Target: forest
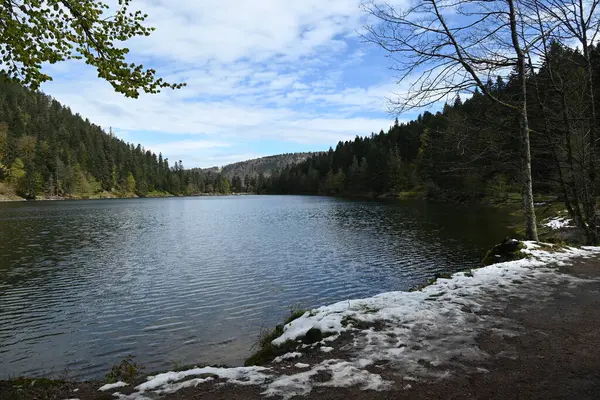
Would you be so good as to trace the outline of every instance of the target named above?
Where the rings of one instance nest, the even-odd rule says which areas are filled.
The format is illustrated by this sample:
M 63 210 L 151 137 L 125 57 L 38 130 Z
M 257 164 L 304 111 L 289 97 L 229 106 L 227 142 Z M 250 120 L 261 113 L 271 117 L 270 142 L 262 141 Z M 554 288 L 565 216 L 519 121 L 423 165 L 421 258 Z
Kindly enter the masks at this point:
M 283 154 L 273 155 L 229 164 L 221 168 L 216 167 L 205 170 L 223 174 L 227 178 L 231 180 L 235 177 L 247 178 L 257 178 L 262 174 L 267 177 L 274 172 L 284 169 L 286 167 L 294 165 L 304 161 L 316 153 L 285 153 Z
M 337 144 L 327 152 L 290 154 L 233 164 L 222 169 L 185 169 L 181 161 L 170 162 L 138 145 L 128 144 L 82 117 L 48 96 L 3 79 L 0 85 L 0 190 L 13 190 L 22 197 L 33 198 L 37 196 L 92 197 L 102 192 L 124 196 L 141 196 L 219 194 L 231 193 L 314 194 L 369 197 L 388 196 L 421 196 L 453 201 L 478 201 L 485 197 L 503 198 L 519 192 L 518 121 L 508 110 L 491 101 L 476 90 L 472 97 L 463 101 L 460 96 L 437 112 L 424 112 L 415 121 L 394 124 L 385 131 Z M 537 73 L 529 73 L 530 100 L 529 114 L 532 134 L 532 170 L 535 193 L 542 195 L 566 196 L 573 202 L 584 183 L 577 180 L 584 175 L 585 139 L 588 128 L 585 119 L 583 65 L 579 51 L 554 43 L 551 57 Z M 514 80 L 498 78 L 487 82 L 488 90 L 499 98 L 510 98 L 517 95 Z M 594 80 L 600 79 L 600 49 L 593 48 Z M 550 64 L 552 75 L 559 75 L 566 90 L 558 92 L 551 83 Z
M 284 169 L 277 175 L 266 180 L 268 193 L 355 196 L 427 197 L 448 201 L 479 201 L 485 198 L 504 199 L 521 196 L 521 146 L 518 115 L 476 89 L 471 97 L 463 101 L 460 96 L 437 112 L 424 112 L 415 120 L 405 123 L 397 122 L 386 131 L 340 143 L 326 153 L 316 154 L 304 162 Z M 528 113 L 531 136 L 531 164 L 534 193 L 539 197 L 553 196 L 561 201 L 574 219 L 585 227 L 585 198 L 589 195 L 589 160 L 599 153 L 595 145 L 590 151 L 589 136 L 596 121 L 590 119 L 590 102 L 587 96 L 586 62 L 581 51 L 553 42 L 540 69 L 527 71 Z M 506 79 L 499 78 L 487 80 L 485 91 L 501 101 L 510 101 L 521 94 L 515 73 Z M 600 48 L 592 47 L 589 51 L 593 69 L 593 86 L 600 87 Z M 594 103 L 598 104 L 600 96 L 595 94 Z
M 226 194 L 232 192 L 231 182 L 220 174 L 198 170 L 185 169 L 181 160 L 172 162 L 143 148 L 139 143 L 136 147 L 117 138 L 111 131 L 107 133 L 49 96 L 37 91 L 33 91 L 5 78 L 0 80 L 0 195 L 15 194 L 26 199 L 59 197 L 70 198 L 116 197 L 215 194 Z

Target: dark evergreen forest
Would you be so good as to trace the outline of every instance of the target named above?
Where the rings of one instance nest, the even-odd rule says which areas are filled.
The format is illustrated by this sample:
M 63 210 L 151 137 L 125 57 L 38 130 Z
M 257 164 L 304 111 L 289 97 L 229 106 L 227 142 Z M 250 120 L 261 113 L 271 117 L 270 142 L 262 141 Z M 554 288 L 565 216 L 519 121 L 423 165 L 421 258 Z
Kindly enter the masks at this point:
M 387 130 L 365 137 L 357 137 L 352 141 L 341 142 L 327 152 L 314 155 L 305 162 L 287 168 L 267 180 L 267 191 L 271 193 L 296 194 L 316 194 L 377 197 L 382 195 L 423 196 L 448 200 L 467 201 L 479 200 L 487 196 L 502 198 L 514 195 L 518 198 L 520 189 L 519 126 L 515 114 L 476 91 L 468 100 L 462 101 L 458 95 L 452 104 L 447 104 L 438 113 L 424 112 L 416 120 L 405 123 L 396 123 Z M 550 56 L 535 74 L 530 72 L 528 78 L 528 97 L 533 159 L 532 164 L 534 190 L 539 195 L 556 195 L 570 206 L 578 206 L 586 184 L 583 178 L 588 150 L 587 136 L 593 122 L 589 118 L 589 102 L 586 96 L 585 62 L 579 52 L 556 43 L 552 47 Z M 516 98 L 520 95 L 512 76 L 507 79 L 497 78 L 487 82 L 488 91 L 501 100 Z M 594 62 L 594 80 L 598 81 L 600 74 L 600 51 L 596 47 L 592 51 Z M 555 83 L 560 80 L 560 87 Z
M 0 81 L 0 195 L 13 193 L 26 198 L 59 196 L 81 198 L 100 196 L 145 196 L 214 194 L 223 194 L 231 192 L 230 182 L 219 174 L 197 170 L 185 170 L 181 160 L 171 163 L 162 157 L 144 149 L 141 145 L 135 146 L 117 138 L 110 132 L 106 132 L 45 94 L 32 91 L 5 79 Z

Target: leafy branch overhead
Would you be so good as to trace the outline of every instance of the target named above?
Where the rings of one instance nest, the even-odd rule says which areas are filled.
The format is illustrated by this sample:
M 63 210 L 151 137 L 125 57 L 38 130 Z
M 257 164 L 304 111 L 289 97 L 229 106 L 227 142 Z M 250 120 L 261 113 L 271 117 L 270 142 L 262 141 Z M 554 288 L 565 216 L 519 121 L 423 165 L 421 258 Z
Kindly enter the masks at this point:
M 129 49 L 119 44 L 137 36 L 149 36 L 155 28 L 144 26 L 147 15 L 139 11 L 130 11 L 130 0 L 119 0 L 116 12 L 111 16 L 105 15 L 110 12 L 108 5 L 99 0 L 0 0 L 0 72 L 34 89 L 42 83 L 53 79 L 41 70 L 44 63 L 53 64 L 67 60 L 80 59 L 97 68 L 99 77 L 109 82 L 116 91 L 128 97 L 137 98 L 142 90 L 147 93 L 158 93 L 163 88 L 180 89 L 185 83 L 170 83 L 157 76 L 155 70 L 136 63 L 128 63 L 126 59 Z

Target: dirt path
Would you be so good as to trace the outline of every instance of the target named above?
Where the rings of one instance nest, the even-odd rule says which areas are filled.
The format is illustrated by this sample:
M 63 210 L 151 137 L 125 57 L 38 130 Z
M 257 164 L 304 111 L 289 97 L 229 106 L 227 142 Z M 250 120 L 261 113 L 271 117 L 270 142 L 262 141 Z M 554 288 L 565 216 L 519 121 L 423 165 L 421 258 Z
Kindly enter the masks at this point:
M 446 378 L 423 381 L 406 380 L 406 375 L 390 364 L 373 365 L 367 369 L 394 383 L 389 391 L 364 391 L 357 388 L 329 388 L 315 386 L 307 397 L 319 399 L 554 399 L 600 399 L 600 259 L 584 259 L 575 261 L 563 271 L 574 276 L 595 280 L 573 286 L 552 286 L 550 295 L 537 298 L 525 298 L 497 299 L 501 306 L 482 311 L 489 316 L 519 328 L 519 335 L 498 334 L 496 327 L 480 333 L 476 339 L 478 348 L 488 354 L 488 358 L 475 364 L 458 356 L 449 365 L 424 367 L 446 371 Z M 219 385 L 218 380 L 161 397 L 167 399 L 261 399 L 264 386 Z M 118 398 L 97 391 L 97 384 L 77 384 L 45 392 L 16 392 L 5 384 L 0 384 L 0 399 L 58 399 L 77 398 L 81 400 Z M 319 350 L 311 350 L 300 359 L 283 362 L 275 366 L 280 374 L 291 370 L 298 361 L 316 366 L 325 356 Z M 325 357 L 341 359 L 350 356 L 350 348 L 345 354 L 343 342 L 353 340 L 349 335 L 342 335 L 334 351 Z M 315 381 L 327 381 L 330 377 L 326 372 L 315 376 Z M 147 398 L 156 398 L 152 393 Z M 124 389 L 121 393 L 132 393 Z
M 556 288 L 551 298 L 542 304 L 523 300 L 509 302 L 504 312 L 504 316 L 515 320 L 525 328 L 522 335 L 501 340 L 495 335 L 484 334 L 477 339 L 480 348 L 493 356 L 487 365 L 481 366 L 491 372 L 452 378 L 435 383 L 414 385 L 410 392 L 394 398 L 428 399 L 433 398 L 458 399 L 493 399 L 600 399 L 600 280 L 570 289 Z M 579 260 L 567 269 L 569 273 L 585 278 L 600 278 L 600 260 Z

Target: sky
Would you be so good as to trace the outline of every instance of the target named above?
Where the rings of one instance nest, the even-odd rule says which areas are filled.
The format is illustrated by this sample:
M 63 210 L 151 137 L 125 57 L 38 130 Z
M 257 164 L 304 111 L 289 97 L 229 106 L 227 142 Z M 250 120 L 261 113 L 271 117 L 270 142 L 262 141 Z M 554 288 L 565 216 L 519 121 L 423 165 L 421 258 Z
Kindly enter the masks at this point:
M 41 89 L 92 122 L 114 132 L 118 137 L 163 155 L 173 161 L 182 160 L 185 167 L 210 167 L 280 153 L 326 150 L 341 140 L 347 140 L 388 129 L 396 115 L 389 114 L 387 101 L 397 86 L 385 52 L 359 37 L 368 17 L 360 10 L 360 0 L 206 0 L 198 1 L 176 0 L 132 0 L 132 7 L 148 14 L 147 24 L 157 29 L 151 36 L 130 40 L 126 46 L 131 49 L 131 60 L 156 69 L 169 82 L 187 82 L 187 87 L 174 91 L 167 89 L 157 95 L 143 95 L 138 99 L 129 99 L 115 92 L 108 83 L 98 79 L 95 69 L 77 61 L 54 65 L 48 71 L 55 80 L 42 85 Z M 401 119 L 411 119 L 415 115 L 402 115 Z

